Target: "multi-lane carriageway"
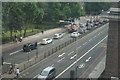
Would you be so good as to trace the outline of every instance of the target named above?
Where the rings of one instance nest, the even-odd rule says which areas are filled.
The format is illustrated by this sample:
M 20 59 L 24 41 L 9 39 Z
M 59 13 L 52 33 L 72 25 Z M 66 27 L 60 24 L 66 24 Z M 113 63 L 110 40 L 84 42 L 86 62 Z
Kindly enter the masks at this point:
M 66 47 L 62 49 L 50 56 L 45 59 L 34 65 L 22 72 L 21 71 L 20 78 L 33 78 L 37 76 L 43 69 L 49 66 L 54 66 L 56 69 L 56 77 L 54 78 L 69 78 L 70 76 L 70 72 L 71 70 L 75 70 L 77 65 L 78 69 L 77 67 L 77 75 L 78 77 L 82 75 L 89 67 L 90 66 L 95 65 L 93 64 L 97 61 L 99 62 L 99 60 L 97 60 L 99 57 L 103 57 L 105 56 L 105 52 L 104 52 L 106 49 L 107 38 L 108 30 L 108 24 L 107 24 L 103 26 L 90 33 L 73 43 Z

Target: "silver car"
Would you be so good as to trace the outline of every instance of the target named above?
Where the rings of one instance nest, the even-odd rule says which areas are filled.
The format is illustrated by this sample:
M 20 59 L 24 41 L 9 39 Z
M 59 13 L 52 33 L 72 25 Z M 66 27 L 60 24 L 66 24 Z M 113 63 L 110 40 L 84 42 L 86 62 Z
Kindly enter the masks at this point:
M 55 67 L 49 66 L 51 67 L 48 67 L 44 69 L 43 70 L 41 73 L 42 74 L 39 74 L 37 78 L 42 80 L 43 78 L 43 80 L 50 79 L 54 78 L 56 73 L 56 71 Z

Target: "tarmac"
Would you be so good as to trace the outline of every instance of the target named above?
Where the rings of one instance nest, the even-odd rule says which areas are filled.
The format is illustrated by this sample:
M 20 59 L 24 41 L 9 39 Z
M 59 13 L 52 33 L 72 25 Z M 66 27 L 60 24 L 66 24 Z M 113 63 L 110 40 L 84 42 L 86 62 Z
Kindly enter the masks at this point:
M 34 42 L 40 39 L 41 38 L 48 37 L 46 36 L 50 35 L 61 32 L 65 32 L 67 30 L 64 28 L 53 28 L 55 29 L 51 29 L 44 31 L 43 35 L 41 32 L 40 32 L 34 35 L 23 38 L 22 42 L 11 42 L 4 44 L 0 45 L 1 47 L 2 45 L 2 52 L 7 51 L 8 51 L 15 48 L 16 47 L 18 47 L 27 43 Z M 4 78 L 8 78 L 11 79 L 16 77 L 16 74 L 14 73 L 10 74 L 6 73 L 2 74 L 0 73 L 1 78 L 0 79 Z

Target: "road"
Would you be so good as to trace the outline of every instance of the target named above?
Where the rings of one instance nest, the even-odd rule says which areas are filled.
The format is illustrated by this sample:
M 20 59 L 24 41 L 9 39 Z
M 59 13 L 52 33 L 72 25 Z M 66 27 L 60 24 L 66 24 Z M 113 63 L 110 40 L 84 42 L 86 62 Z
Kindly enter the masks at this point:
M 90 33 L 83 37 L 78 40 L 77 41 L 62 49 L 50 56 L 36 64 L 30 67 L 22 72 L 21 71 L 20 78 L 32 78 L 36 76 L 45 68 L 49 66 L 54 66 L 56 69 L 56 78 L 69 78 L 70 76 L 70 72 L 71 70 L 75 70 L 77 65 L 78 67 L 77 71 L 78 75 L 76 76 L 81 76 L 89 66 L 93 65 L 95 60 L 97 61 L 97 59 L 100 55 L 105 56 L 102 54 L 104 54 L 103 52 L 106 48 L 107 38 L 108 24 L 107 24 L 103 26 Z M 65 37 L 65 38 L 66 39 L 68 36 Z
M 36 56 L 36 50 L 33 50 L 29 53 L 25 52 L 24 53 L 22 49 L 23 45 L 21 46 L 20 46 L 16 48 L 12 49 L 8 51 L 2 52 L 3 57 L 4 59 L 4 63 L 7 64 L 8 62 L 8 64 L 12 63 L 15 64 L 19 64 L 23 62 L 28 61 L 28 53 L 29 55 L 29 59 L 30 59 Z M 66 32 L 65 33 L 65 34 L 63 38 L 61 39 L 55 40 L 54 39 L 52 44 L 44 45 L 38 45 L 38 55 L 42 55 L 47 51 L 51 50 L 52 48 L 56 47 L 61 44 L 71 39 L 69 34 Z M 38 40 L 36 41 L 39 42 L 43 39 L 42 38 L 43 38 L 47 37 L 52 38 L 54 34 L 50 34 L 52 35 L 48 35 L 43 37 Z M 87 22 L 86 21 L 86 18 L 84 18 L 80 21 L 83 23 Z M 63 32 L 62 30 L 61 32 Z

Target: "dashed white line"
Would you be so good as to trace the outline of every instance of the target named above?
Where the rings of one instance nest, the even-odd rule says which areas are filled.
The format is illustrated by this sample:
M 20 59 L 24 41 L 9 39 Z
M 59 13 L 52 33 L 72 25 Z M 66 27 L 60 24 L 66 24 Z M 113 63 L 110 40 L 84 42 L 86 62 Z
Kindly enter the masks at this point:
M 77 55 L 76 53 L 75 55 L 70 58 L 70 59 L 74 59 Z
M 36 78 L 40 75 L 38 73 L 37 75 L 32 78 Z
M 57 57 L 61 57 L 66 53 L 62 53 L 62 54 Z
M 75 52 L 73 51 L 68 54 L 69 55 L 70 55 Z
M 50 65 L 53 67 L 54 65 L 55 64 Z
M 24 49 L 20 49 L 20 50 L 10 53 L 9 55 L 12 55 L 17 53 L 23 50 Z
M 61 59 L 56 62 L 59 62 L 61 61 L 66 58 L 64 57 L 62 58 Z
M 80 57 L 74 62 L 64 70 L 59 74 L 55 77 L 55 79 L 58 78 L 63 74 L 74 65 L 79 61 L 91 51 L 103 41 L 109 36 L 107 36 L 105 37 L 95 45 L 84 54 Z
M 85 45 L 88 43 L 86 42 L 84 43 L 82 44 Z
M 101 33 L 97 34 L 100 35 L 100 34 Z
M 91 41 L 92 41 L 92 39 L 88 40 Z
M 76 50 L 80 49 L 81 47 L 80 45 Z

